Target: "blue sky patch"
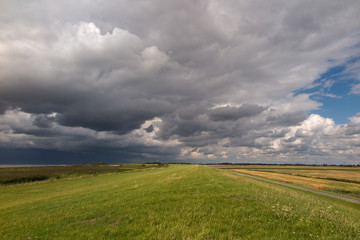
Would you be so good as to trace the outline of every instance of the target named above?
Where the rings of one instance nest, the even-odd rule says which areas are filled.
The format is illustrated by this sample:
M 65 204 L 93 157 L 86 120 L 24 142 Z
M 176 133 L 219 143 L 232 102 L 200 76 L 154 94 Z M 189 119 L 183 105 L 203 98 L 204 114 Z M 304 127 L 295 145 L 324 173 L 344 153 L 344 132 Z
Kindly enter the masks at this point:
M 349 118 L 360 112 L 360 94 L 352 94 L 351 91 L 354 85 L 359 84 L 359 79 L 356 78 L 356 72 L 358 69 L 351 67 L 360 62 L 360 58 L 354 58 L 342 65 L 333 67 L 321 75 L 318 79 L 314 81 L 311 87 L 307 88 L 299 89 L 294 92 L 295 95 L 304 94 L 304 93 L 311 94 L 311 99 L 323 104 L 320 109 L 309 112 L 309 114 L 314 113 L 321 115 L 323 117 L 331 118 L 338 124 L 343 124 L 349 122 Z

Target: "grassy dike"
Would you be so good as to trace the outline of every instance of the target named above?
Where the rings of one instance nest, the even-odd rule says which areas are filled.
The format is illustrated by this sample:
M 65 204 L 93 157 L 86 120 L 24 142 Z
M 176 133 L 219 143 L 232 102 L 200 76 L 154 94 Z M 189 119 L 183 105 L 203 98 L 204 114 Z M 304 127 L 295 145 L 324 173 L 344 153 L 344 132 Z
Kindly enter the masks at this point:
M 150 169 L 137 172 L 129 172 L 70 180 L 64 180 L 6 187 L 0 188 L 0 239 L 342 239 L 360 239 L 360 211 L 359 206 L 345 203 L 245 177 L 204 166 L 184 165 L 173 165 L 166 168 Z

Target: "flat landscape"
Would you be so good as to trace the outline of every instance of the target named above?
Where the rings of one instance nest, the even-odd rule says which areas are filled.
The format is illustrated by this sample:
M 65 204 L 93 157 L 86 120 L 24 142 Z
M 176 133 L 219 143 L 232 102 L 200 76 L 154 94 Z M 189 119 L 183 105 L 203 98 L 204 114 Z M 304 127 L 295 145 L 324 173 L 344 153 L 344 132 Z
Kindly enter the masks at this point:
M 44 166 L 32 167 L 20 167 L 0 168 L 0 184 L 3 185 L 26 183 L 40 181 L 52 181 L 57 179 L 72 178 L 78 178 L 84 176 L 103 174 L 110 173 L 117 173 L 121 172 L 139 170 L 143 169 L 164 166 L 161 164 L 127 164 L 109 165 L 101 163 L 97 163 L 93 164 L 71 165 Z
M 158 167 L 145 165 L 140 169 L 71 178 L 65 178 L 17 184 L 2 185 L 0 192 L 0 235 L 2 239 L 360 239 L 360 205 L 293 189 L 237 175 L 231 172 L 207 166 L 193 165 L 171 165 Z
M 360 167 L 348 167 L 326 166 L 260 166 L 220 166 L 221 168 L 230 169 L 234 171 L 266 178 L 281 181 L 311 188 L 330 192 L 360 199 Z

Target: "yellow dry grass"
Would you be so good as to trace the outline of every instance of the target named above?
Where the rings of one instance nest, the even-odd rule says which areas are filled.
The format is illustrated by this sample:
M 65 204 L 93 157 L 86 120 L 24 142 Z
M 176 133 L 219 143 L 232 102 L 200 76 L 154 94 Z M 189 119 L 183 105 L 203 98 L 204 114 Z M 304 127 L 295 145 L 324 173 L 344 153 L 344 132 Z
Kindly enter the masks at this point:
M 244 169 L 257 171 L 264 172 L 270 172 L 287 174 L 315 178 L 320 178 L 332 180 L 337 179 L 341 181 L 357 182 L 360 183 L 360 167 L 353 167 L 331 166 L 284 166 L 272 165 L 268 166 L 260 165 L 223 165 L 219 168 L 232 169 Z
M 246 169 L 231 169 L 234 171 L 253 175 L 267 178 L 303 186 L 310 188 L 323 190 L 327 190 L 332 192 L 341 193 L 346 195 L 360 198 L 360 184 L 352 182 L 341 181 L 341 179 L 351 180 L 354 181 L 358 181 L 359 177 L 359 172 L 330 170 L 323 170 L 319 171 L 313 170 L 296 170 L 280 172 L 282 171 L 277 169 L 276 172 L 273 169 L 263 168 L 265 169 L 258 169 L 254 170 Z M 336 181 L 327 179 L 320 179 L 322 178 L 330 178 L 337 179 Z M 301 175 L 303 176 L 297 176 L 297 174 Z
M 294 175 L 309 177 L 314 178 L 327 178 L 352 181 L 360 182 L 360 171 L 340 170 L 315 170 L 317 169 L 309 170 L 303 170 L 283 169 L 269 169 L 269 171 L 274 172 L 287 174 Z
M 234 171 L 249 174 L 267 178 L 296 184 L 305 186 L 310 188 L 323 189 L 329 184 L 330 180 L 316 179 L 310 179 L 306 177 L 294 176 L 292 176 L 287 174 L 268 172 L 264 172 L 256 171 L 241 169 L 234 169 Z

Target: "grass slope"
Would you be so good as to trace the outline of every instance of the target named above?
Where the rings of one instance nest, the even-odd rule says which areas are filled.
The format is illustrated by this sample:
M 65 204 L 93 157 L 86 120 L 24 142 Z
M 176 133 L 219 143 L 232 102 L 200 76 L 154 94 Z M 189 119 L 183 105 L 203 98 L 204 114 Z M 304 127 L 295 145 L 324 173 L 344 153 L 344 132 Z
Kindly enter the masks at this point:
M 360 239 L 360 213 L 359 206 L 349 204 L 267 183 L 202 166 L 180 166 L 163 168 L 76 179 L 15 186 L 0 189 L 0 238 L 5 239 L 343 239 Z

